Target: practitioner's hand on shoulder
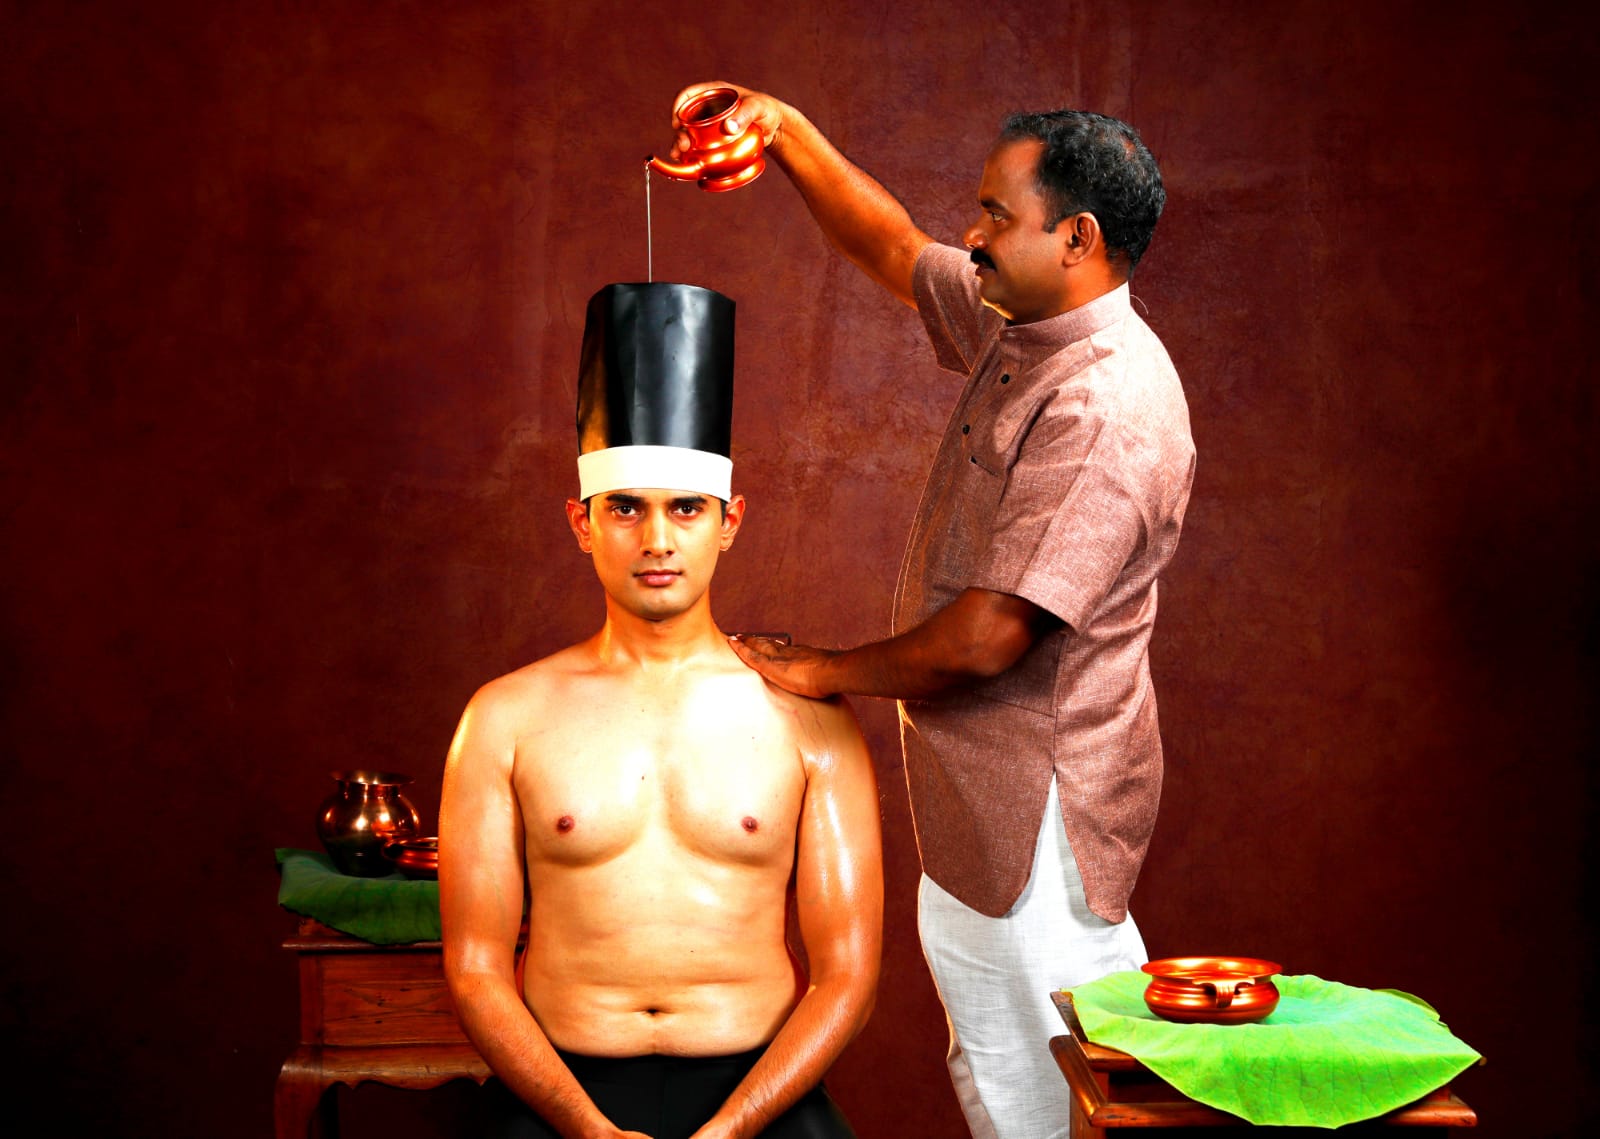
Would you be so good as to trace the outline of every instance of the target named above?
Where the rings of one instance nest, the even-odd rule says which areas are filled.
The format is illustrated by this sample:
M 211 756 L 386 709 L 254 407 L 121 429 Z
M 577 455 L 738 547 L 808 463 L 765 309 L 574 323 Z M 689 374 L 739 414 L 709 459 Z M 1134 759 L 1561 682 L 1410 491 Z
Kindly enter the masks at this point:
M 670 157 L 675 161 L 681 160 L 690 147 L 690 141 L 675 110 L 691 97 L 704 91 L 720 87 L 732 88 L 740 94 L 740 106 L 737 112 L 722 124 L 724 131 L 731 136 L 741 134 L 753 123 L 758 125 L 764 147 L 771 147 L 781 134 L 786 106 L 772 96 L 725 81 L 710 81 L 690 85 L 679 92 L 673 101 L 672 127 L 675 133 L 673 146 Z
M 773 638 L 735 634 L 729 637 L 730 645 L 745 664 L 779 687 L 802 696 L 820 698 L 833 695 L 836 690 L 828 685 L 823 674 L 825 663 L 836 655 L 833 651 L 802 645 L 790 645 Z

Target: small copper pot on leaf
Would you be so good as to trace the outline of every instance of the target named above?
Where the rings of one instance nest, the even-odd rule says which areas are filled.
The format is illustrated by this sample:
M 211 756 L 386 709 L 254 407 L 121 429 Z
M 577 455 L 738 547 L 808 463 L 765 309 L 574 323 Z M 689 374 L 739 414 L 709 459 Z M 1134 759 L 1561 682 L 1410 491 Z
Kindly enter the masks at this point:
M 763 172 L 765 165 L 761 135 L 757 125 L 751 124 L 741 133 L 729 135 L 725 125 L 741 106 L 738 91 L 729 87 L 718 87 L 696 93 L 685 98 L 674 111 L 690 141 L 690 146 L 676 163 L 651 156 L 645 160 L 648 167 L 671 178 L 696 182 L 704 191 L 719 192 L 735 189 L 751 182 Z
M 1279 993 L 1271 978 L 1283 971 L 1281 965 L 1264 959 L 1224 957 L 1185 957 L 1154 960 L 1141 967 L 1152 978 L 1143 994 L 1146 1006 L 1159 1017 L 1179 1023 L 1241 1024 L 1262 1020 L 1278 1006 Z

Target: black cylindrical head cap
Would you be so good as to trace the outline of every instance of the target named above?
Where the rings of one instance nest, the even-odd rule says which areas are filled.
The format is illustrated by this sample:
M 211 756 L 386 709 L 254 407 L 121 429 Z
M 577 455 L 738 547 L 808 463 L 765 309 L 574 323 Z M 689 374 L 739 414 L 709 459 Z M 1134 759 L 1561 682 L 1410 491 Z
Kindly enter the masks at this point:
M 707 288 L 675 283 L 610 284 L 597 292 L 589 301 L 581 358 L 577 414 L 579 453 L 624 446 L 666 446 L 730 456 L 735 302 Z

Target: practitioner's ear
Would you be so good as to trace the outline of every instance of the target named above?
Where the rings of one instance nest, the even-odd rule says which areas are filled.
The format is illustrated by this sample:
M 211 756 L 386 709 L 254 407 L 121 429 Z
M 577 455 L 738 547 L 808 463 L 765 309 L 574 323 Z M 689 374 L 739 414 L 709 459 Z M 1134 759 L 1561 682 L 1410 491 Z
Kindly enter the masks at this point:
M 1098 218 L 1091 212 L 1081 212 L 1059 221 L 1056 232 L 1063 237 L 1062 254 L 1062 264 L 1065 269 L 1082 262 L 1093 260 L 1096 254 L 1104 257 L 1104 241 Z
M 719 549 L 724 552 L 731 547 L 741 525 L 746 503 L 743 495 L 734 495 L 727 501 L 722 521 Z
M 592 553 L 592 538 L 588 502 L 569 498 L 566 503 L 566 510 L 569 526 L 576 537 L 580 548 L 585 554 Z

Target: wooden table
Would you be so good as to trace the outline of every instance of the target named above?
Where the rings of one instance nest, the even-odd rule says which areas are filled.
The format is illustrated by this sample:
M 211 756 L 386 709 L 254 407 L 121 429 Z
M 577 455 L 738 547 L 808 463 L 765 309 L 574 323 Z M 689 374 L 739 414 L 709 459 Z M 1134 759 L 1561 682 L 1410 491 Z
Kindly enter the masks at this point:
M 297 955 L 300 974 L 300 1042 L 283 1065 L 275 1090 L 276 1139 L 306 1139 L 319 1122 L 324 1136 L 337 1136 L 337 1105 L 331 1090 L 340 1083 L 353 1087 L 366 1080 L 404 1088 L 429 1089 L 462 1077 L 482 1084 L 492 1073 L 460 1029 L 443 977 L 441 944 L 436 941 L 382 947 L 335 931 L 304 918 L 296 935 L 283 943 Z
M 1069 1033 L 1050 1040 L 1050 1049 L 1073 1094 L 1069 1139 L 1101 1139 L 1109 1129 L 1135 1128 L 1188 1131 L 1188 1139 L 1197 1139 L 1215 1128 L 1217 1134 L 1236 1133 L 1237 1128 L 1254 1126 L 1248 1121 L 1194 1101 L 1154 1075 L 1135 1058 L 1123 1052 L 1094 1044 L 1086 1039 L 1069 992 L 1055 992 L 1053 998 Z M 1476 1126 L 1476 1113 L 1445 1086 L 1414 1103 L 1376 1119 L 1336 1129 L 1340 1135 L 1378 1134 L 1394 1127 L 1455 1128 Z M 1274 1136 L 1328 1136 L 1329 1129 L 1274 1127 L 1269 1129 Z

